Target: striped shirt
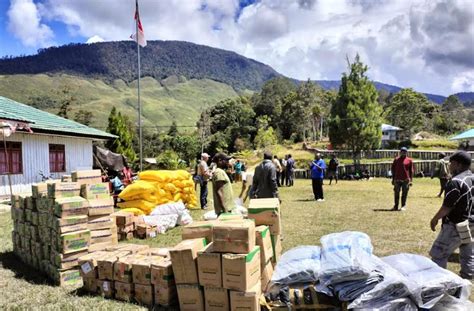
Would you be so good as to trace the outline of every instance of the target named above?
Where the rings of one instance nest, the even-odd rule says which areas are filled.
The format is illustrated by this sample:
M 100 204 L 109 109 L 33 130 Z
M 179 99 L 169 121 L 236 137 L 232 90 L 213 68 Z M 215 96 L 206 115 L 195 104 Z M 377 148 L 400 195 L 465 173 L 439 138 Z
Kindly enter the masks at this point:
M 473 206 L 474 194 L 474 176 L 470 170 L 467 170 L 453 177 L 446 185 L 446 192 L 443 205 L 451 210 L 445 218 L 446 220 L 456 224 L 472 217 L 471 214 L 471 210 Z

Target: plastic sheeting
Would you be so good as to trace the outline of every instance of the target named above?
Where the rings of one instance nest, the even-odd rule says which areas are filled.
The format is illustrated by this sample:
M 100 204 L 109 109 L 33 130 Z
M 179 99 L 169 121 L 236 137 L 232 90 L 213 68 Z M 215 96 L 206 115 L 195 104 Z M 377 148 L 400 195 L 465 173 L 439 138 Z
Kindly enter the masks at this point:
M 445 294 L 455 296 L 465 301 L 469 296 L 471 288 L 471 283 L 465 280 L 448 270 L 442 268 L 438 266 L 428 258 L 419 255 L 402 253 L 400 254 L 384 257 L 381 259 L 395 269 L 411 281 L 416 284 L 416 291 L 414 297 L 415 301 L 419 307 L 426 308 L 432 308 L 436 303 L 442 299 Z
M 177 224 L 178 218 L 179 216 L 175 214 L 171 214 L 169 215 L 161 215 L 143 216 L 143 219 L 146 224 L 152 226 L 156 226 L 160 234 L 164 233 L 168 230 L 175 227 Z
M 150 214 L 151 216 L 162 215 L 178 215 L 178 217 L 177 224 L 181 226 L 187 225 L 191 223 L 192 223 L 193 220 L 191 216 L 185 206 L 183 202 L 175 202 L 173 203 L 169 203 L 160 205 L 156 207 L 155 208 Z
M 445 295 L 437 304 L 430 310 L 433 311 L 461 311 L 474 310 L 474 303 L 470 301 L 466 300 L 459 299 L 449 295 Z
M 281 257 L 276 266 L 268 288 L 270 292 L 276 293 L 283 287 L 301 284 L 310 284 L 315 283 L 318 279 L 319 272 L 321 267 L 321 249 L 317 246 L 301 246 L 292 249 L 284 253 Z
M 409 298 L 400 298 L 389 301 L 377 303 L 366 307 L 352 309 L 355 311 L 416 311 L 419 309 L 414 302 Z

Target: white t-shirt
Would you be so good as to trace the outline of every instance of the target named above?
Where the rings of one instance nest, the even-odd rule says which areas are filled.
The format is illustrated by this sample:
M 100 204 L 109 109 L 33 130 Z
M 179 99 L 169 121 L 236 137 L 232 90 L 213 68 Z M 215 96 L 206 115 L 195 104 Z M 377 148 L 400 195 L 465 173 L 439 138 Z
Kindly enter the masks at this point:
M 252 172 L 248 173 L 250 172 L 242 172 L 242 180 L 245 180 L 247 186 L 251 186 L 253 182 L 254 173 Z

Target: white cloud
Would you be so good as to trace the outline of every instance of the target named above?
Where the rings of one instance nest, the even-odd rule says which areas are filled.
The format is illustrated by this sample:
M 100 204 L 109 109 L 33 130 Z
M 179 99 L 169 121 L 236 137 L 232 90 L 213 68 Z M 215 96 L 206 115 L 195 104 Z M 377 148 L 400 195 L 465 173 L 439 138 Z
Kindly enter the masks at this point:
M 401 1 L 379 0 L 260 0 L 239 12 L 239 0 L 170 0 L 164 1 L 140 0 L 140 13 L 147 40 L 183 40 L 231 50 L 270 65 L 282 74 L 299 79 L 340 79 L 341 73 L 347 70 L 346 57 L 353 58 L 357 52 L 369 67 L 369 76 L 379 81 L 414 88 L 420 91 L 447 95 L 453 92 L 470 89 L 470 73 L 474 70 L 474 6 L 470 0 L 405 0 Z M 64 22 L 72 34 L 90 38 L 95 36 L 108 40 L 127 40 L 134 31 L 133 13 L 134 1 L 98 0 L 43 0 L 38 6 L 42 19 Z M 35 30 L 45 27 L 35 9 L 36 23 Z M 14 1 L 14 3 L 28 3 L 34 6 L 31 1 Z
M 26 46 L 33 47 L 46 47 L 52 45 L 54 35 L 51 29 L 46 24 L 42 23 L 40 14 L 33 0 L 12 0 L 7 13 L 8 19 L 8 30 Z
M 105 40 L 101 37 L 97 35 L 95 35 L 91 37 L 85 42 L 88 44 L 100 42 L 104 42 Z
M 463 72 L 458 75 L 460 76 L 455 77 L 451 86 L 451 89 L 455 92 L 474 92 L 474 71 L 466 71 L 468 72 Z

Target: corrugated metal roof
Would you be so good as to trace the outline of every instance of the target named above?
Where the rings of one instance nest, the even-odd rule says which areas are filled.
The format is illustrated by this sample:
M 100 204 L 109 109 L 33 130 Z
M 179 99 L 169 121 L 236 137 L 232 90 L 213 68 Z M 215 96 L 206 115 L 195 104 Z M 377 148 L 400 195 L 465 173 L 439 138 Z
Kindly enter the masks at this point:
M 470 139 L 474 138 L 474 128 L 469 130 L 468 130 L 449 139 L 452 140 L 459 140 Z
M 402 129 L 398 127 L 397 127 L 387 124 L 382 124 L 382 131 L 392 130 L 399 131 Z
M 0 97 L 0 118 L 20 121 L 30 123 L 30 127 L 35 133 L 35 130 L 74 136 L 89 137 L 103 139 L 115 138 L 115 136 L 106 132 L 89 127 L 71 120 L 66 119 L 55 115 L 32 107 L 1 96 Z

